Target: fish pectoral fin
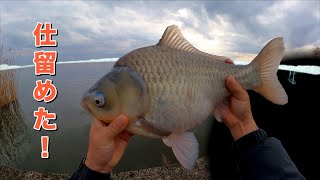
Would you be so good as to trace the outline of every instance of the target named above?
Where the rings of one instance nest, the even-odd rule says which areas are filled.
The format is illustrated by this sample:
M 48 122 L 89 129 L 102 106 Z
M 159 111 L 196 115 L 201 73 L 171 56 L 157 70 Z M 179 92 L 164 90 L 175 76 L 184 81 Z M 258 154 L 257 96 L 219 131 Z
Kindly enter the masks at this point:
M 199 144 L 194 133 L 190 132 L 183 132 L 185 133 L 177 134 L 172 134 L 169 136 L 165 138 L 163 138 L 163 142 L 168 146 L 172 148 L 174 154 L 181 165 L 187 169 L 191 170 L 195 165 L 197 158 L 198 160 L 199 148 Z
M 216 120 L 221 123 L 223 121 L 221 113 L 225 113 L 228 108 L 228 103 L 227 99 L 226 99 L 222 101 L 218 103 L 217 103 L 213 109 L 213 114 Z
M 215 118 L 218 122 L 222 122 L 222 118 L 220 112 L 216 109 L 218 108 L 214 108 L 213 113 L 213 114 Z

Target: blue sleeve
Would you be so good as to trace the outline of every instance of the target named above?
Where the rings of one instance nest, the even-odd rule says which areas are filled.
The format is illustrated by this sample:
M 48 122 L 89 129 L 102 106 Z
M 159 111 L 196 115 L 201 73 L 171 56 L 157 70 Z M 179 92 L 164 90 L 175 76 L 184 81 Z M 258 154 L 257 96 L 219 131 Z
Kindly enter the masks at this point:
M 249 134 L 245 136 L 234 142 L 234 149 L 237 166 L 241 179 L 256 179 L 265 180 L 276 179 L 305 180 L 304 176 L 300 173 L 295 165 L 278 139 L 272 137 L 268 137 L 264 131 L 260 129 Z

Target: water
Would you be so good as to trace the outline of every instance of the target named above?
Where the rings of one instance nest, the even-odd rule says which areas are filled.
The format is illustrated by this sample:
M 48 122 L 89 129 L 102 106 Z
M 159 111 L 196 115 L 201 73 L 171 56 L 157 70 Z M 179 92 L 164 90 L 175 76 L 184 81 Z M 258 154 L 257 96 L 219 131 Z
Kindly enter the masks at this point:
M 86 156 L 88 144 L 88 135 L 92 117 L 84 110 L 80 107 L 80 101 L 83 93 L 97 80 L 111 69 L 113 62 L 97 62 L 95 63 L 65 64 L 57 65 L 56 72 L 56 76 L 35 76 L 33 67 L 29 68 L 15 69 L 18 98 L 18 102 L 13 107 L 0 109 L 0 141 L 1 145 L 0 150 L 0 164 L 26 170 L 33 170 L 41 172 L 70 173 L 74 172 L 77 168 L 82 157 Z M 160 139 L 152 139 L 139 136 L 134 136 L 129 143 L 128 147 L 122 159 L 118 165 L 114 170 L 115 172 L 133 170 L 164 165 L 162 160 L 164 155 L 170 163 L 177 163 L 171 149 L 164 145 Z M 35 86 L 35 81 L 41 79 L 51 79 L 58 90 L 58 97 L 52 102 L 47 104 L 43 102 L 38 102 L 33 99 L 32 93 Z M 58 127 L 58 131 L 47 131 L 43 130 L 39 131 L 33 130 L 35 119 L 32 112 L 41 106 L 45 107 L 49 112 L 53 112 L 57 114 L 56 122 Z M 213 121 L 208 121 L 195 130 L 196 135 L 200 144 L 200 157 L 206 155 L 209 130 Z M 47 134 L 50 138 L 49 153 L 50 159 L 41 159 L 41 148 L 40 137 Z

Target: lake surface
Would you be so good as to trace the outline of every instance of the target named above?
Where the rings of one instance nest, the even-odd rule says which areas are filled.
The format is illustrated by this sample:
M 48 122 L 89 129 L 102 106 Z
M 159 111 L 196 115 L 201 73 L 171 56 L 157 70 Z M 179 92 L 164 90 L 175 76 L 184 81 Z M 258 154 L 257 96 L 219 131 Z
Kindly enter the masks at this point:
M 70 64 L 58 64 L 56 70 L 56 76 L 34 76 L 34 67 L 14 70 L 18 96 L 18 102 L 7 108 L 0 108 L 0 164 L 21 169 L 38 171 L 42 172 L 71 173 L 76 170 L 82 158 L 86 156 L 88 144 L 88 135 L 91 124 L 92 117 L 80 105 L 80 101 L 83 93 L 95 83 L 100 77 L 109 72 L 115 62 L 98 62 L 96 63 Z M 121 161 L 114 170 L 115 172 L 140 169 L 164 165 L 164 159 L 170 163 L 177 163 L 171 149 L 163 144 L 162 139 L 152 139 L 140 136 L 134 136 L 129 143 L 128 147 Z M 51 79 L 58 90 L 58 97 L 51 103 L 38 102 L 34 100 L 32 95 L 36 80 L 40 80 Z M 35 120 L 33 113 L 39 106 L 45 107 L 49 112 L 56 113 L 57 117 L 55 121 L 50 121 L 57 123 L 58 131 L 34 131 L 33 127 Z M 209 120 L 194 130 L 200 145 L 200 157 L 207 155 L 207 148 L 209 132 L 213 122 Z M 49 149 L 50 159 L 41 159 L 41 144 L 40 137 L 47 134 L 50 138 L 50 144 Z

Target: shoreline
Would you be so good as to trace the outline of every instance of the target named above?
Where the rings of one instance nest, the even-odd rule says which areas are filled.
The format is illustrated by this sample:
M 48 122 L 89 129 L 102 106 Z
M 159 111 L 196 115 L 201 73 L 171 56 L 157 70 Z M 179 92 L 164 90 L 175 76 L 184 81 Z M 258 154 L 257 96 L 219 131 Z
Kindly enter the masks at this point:
M 158 167 L 137 170 L 133 171 L 129 171 L 114 173 L 112 173 L 112 179 L 116 180 L 125 179 L 132 179 L 130 180 L 139 179 L 164 179 L 169 180 L 180 179 L 189 180 L 198 179 L 205 180 L 210 179 L 209 165 L 209 161 L 207 157 L 202 157 L 197 160 L 196 165 L 194 169 L 190 171 L 184 168 L 179 164 L 175 164 Z M 41 179 L 46 180 L 52 180 L 65 179 L 69 178 L 72 174 L 47 173 L 42 173 L 34 171 L 30 171 L 22 170 L 17 169 L 3 166 L 0 166 L 0 180 L 7 180 L 18 179 L 39 180 Z

